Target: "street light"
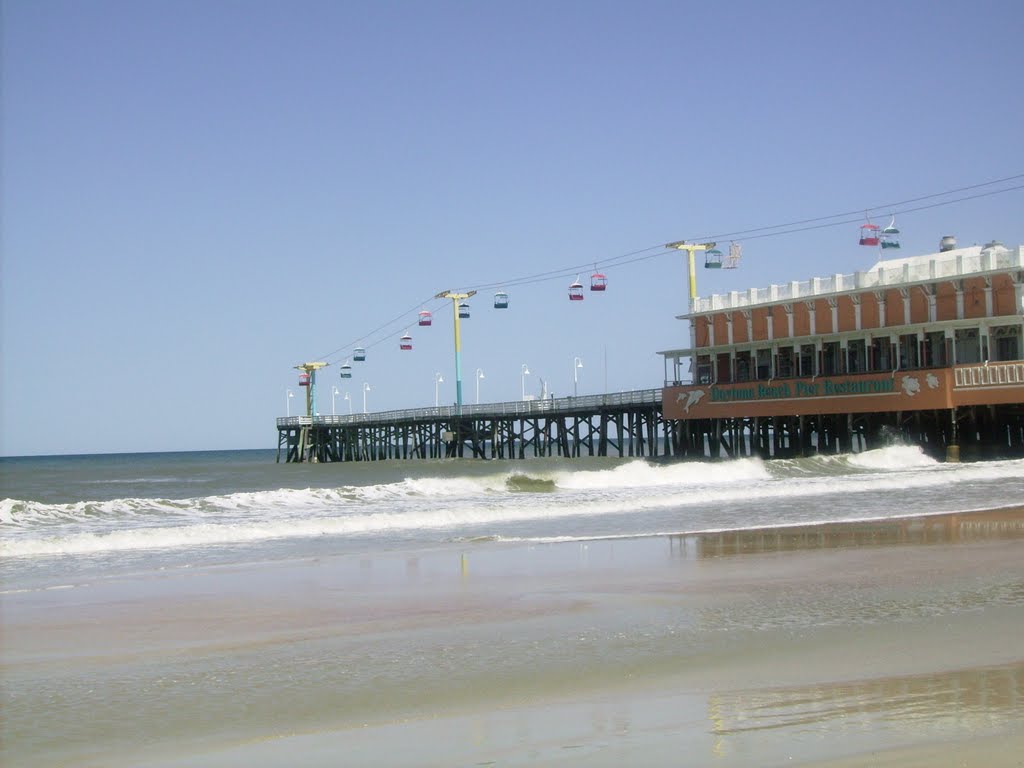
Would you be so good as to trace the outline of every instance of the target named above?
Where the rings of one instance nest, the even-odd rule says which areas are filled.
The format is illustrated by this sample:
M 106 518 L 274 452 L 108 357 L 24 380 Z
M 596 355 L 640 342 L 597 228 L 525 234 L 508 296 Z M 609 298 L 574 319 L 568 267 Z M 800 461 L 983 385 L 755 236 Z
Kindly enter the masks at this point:
M 525 400 L 525 376 L 530 374 L 527 364 L 523 363 L 521 367 L 521 390 L 522 400 L 526 401 Z
M 290 401 L 294 396 L 293 392 L 289 389 L 286 388 L 286 412 L 288 417 L 290 417 Z
M 371 389 L 368 383 L 364 382 L 363 387 L 363 413 L 366 414 L 367 410 L 366 393 Z
M 479 383 L 481 379 L 485 378 L 483 371 L 479 367 L 476 370 L 476 404 L 480 404 L 480 387 Z
M 336 386 L 332 386 L 332 416 L 336 415 L 335 404 L 335 396 L 341 392 L 338 389 Z
M 574 382 L 574 396 L 578 395 L 577 394 L 578 384 L 578 370 L 584 366 L 580 357 L 575 357 L 574 360 L 573 374 Z
M 439 389 L 438 385 L 444 381 L 443 376 L 439 372 L 435 372 L 435 408 L 439 406 Z
M 348 401 L 349 413 L 352 416 L 352 403 L 350 393 L 346 391 L 344 394 L 344 400 Z
M 462 386 L 461 363 L 461 346 L 459 308 L 459 302 L 475 295 L 477 291 L 473 290 L 463 293 L 456 293 L 449 290 L 438 293 L 434 298 L 439 299 L 447 298 L 452 299 L 454 315 L 454 338 L 456 381 L 456 415 L 462 415 Z

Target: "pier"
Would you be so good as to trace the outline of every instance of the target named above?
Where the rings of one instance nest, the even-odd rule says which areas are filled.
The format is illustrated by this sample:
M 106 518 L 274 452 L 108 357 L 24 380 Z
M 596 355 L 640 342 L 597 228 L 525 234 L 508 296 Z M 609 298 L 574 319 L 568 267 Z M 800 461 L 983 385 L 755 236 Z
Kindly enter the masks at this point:
M 1024 362 L 918 370 L 908 373 L 846 375 L 834 378 L 775 380 L 771 387 L 753 391 L 753 401 L 733 396 L 727 386 L 687 385 L 581 397 L 507 402 L 462 406 L 411 409 L 342 416 L 296 416 L 277 419 L 279 462 L 335 462 L 455 458 L 510 459 L 593 456 L 691 459 L 760 457 L 766 459 L 866 451 L 897 443 L 921 446 L 930 456 L 952 460 L 1024 455 Z M 928 398 L 910 385 L 919 379 L 931 382 Z
M 408 459 L 470 458 L 489 459 L 519 459 L 541 457 L 617 456 L 622 457 L 672 455 L 662 415 L 662 390 L 658 388 L 592 396 L 506 402 L 463 406 L 460 414 L 455 406 L 411 409 L 342 416 L 297 416 L 278 419 L 278 463 L 283 454 L 287 462 L 327 462 Z

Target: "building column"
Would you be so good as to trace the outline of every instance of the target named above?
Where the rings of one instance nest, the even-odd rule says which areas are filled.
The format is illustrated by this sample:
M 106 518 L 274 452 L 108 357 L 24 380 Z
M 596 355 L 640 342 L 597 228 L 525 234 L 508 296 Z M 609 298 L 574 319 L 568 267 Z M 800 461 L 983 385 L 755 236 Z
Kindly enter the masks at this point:
M 919 286 L 926 298 L 928 303 L 928 322 L 936 322 L 937 318 L 937 310 L 936 305 L 937 301 L 936 290 L 936 286 L 929 284 Z
M 831 315 L 831 333 L 839 333 L 838 324 L 838 304 L 837 297 L 828 297 L 827 300 Z
M 965 313 L 964 286 L 963 280 L 954 280 L 952 283 L 955 289 L 956 305 L 956 318 L 960 320 L 964 319 Z

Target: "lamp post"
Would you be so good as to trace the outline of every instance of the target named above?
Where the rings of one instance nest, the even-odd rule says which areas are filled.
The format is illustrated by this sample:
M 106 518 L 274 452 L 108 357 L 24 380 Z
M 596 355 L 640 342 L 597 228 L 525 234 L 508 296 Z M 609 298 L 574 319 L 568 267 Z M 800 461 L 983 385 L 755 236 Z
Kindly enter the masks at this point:
M 366 393 L 371 389 L 368 383 L 364 382 L 363 387 L 363 413 L 366 414 L 367 412 L 367 406 Z
M 521 367 L 521 396 L 523 401 L 525 401 L 525 376 L 530 374 L 527 364 L 523 363 Z
M 286 389 L 286 415 L 290 418 L 290 400 L 294 397 L 294 393 L 290 389 Z
M 578 386 L 578 370 L 583 367 L 582 359 L 578 356 L 574 358 L 573 372 L 574 386 L 574 398 L 577 394 Z
M 449 290 L 438 293 L 435 298 L 440 299 L 447 298 L 452 299 L 454 319 L 454 337 L 456 384 L 456 415 L 462 415 L 462 387 L 461 364 L 461 344 L 460 331 L 459 302 L 476 294 L 475 290 L 464 293 L 456 293 Z
M 336 415 L 335 402 L 335 398 L 337 394 L 341 394 L 335 384 L 332 388 L 332 416 Z
M 483 371 L 478 367 L 475 374 L 476 378 L 476 404 L 480 404 L 480 385 L 479 383 L 481 379 L 485 378 Z
M 346 391 L 343 398 L 344 400 L 348 401 L 349 415 L 352 415 L 352 403 L 350 393 Z
M 444 381 L 443 377 L 440 372 L 435 372 L 435 408 L 439 407 L 439 387 L 438 385 Z

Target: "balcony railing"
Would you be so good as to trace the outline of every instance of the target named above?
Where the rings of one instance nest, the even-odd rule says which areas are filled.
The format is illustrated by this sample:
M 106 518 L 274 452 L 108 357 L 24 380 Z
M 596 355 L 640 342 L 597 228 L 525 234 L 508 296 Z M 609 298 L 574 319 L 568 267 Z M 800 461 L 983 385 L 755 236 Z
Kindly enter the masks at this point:
M 658 388 L 606 394 L 537 400 L 512 401 L 474 405 L 462 405 L 462 417 L 503 417 L 529 416 L 586 411 L 592 412 L 606 408 L 629 407 L 643 405 L 660 405 L 662 401 L 662 390 Z M 428 422 L 448 420 L 457 416 L 455 406 L 446 406 L 376 412 L 367 414 L 303 416 L 281 417 L 277 419 L 277 427 L 352 425 L 365 423 Z
M 992 387 L 1019 384 L 1024 384 L 1024 362 L 1010 361 L 968 366 L 956 367 L 954 375 L 954 387 L 959 388 L 971 388 Z

